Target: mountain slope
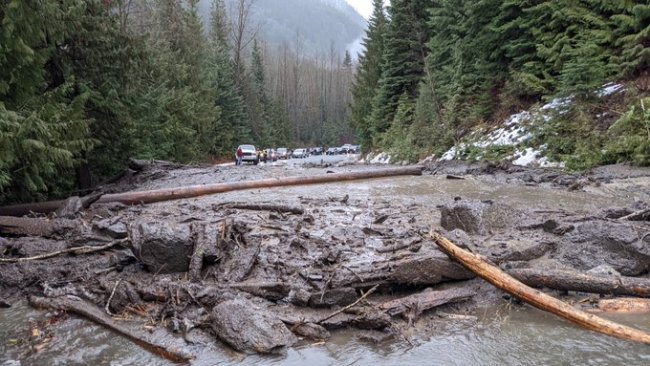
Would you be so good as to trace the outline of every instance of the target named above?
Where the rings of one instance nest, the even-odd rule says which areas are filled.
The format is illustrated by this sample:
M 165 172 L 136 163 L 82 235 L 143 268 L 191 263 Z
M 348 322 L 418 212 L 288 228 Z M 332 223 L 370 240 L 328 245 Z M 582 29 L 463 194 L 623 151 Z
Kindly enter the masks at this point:
M 251 25 L 259 27 L 258 37 L 265 41 L 273 48 L 277 47 L 285 43 L 294 49 L 298 48 L 303 52 L 311 56 L 328 55 L 331 49 L 338 55 L 342 55 L 352 44 L 363 36 L 366 25 L 365 19 L 344 0 L 256 0 L 251 9 Z M 201 0 L 199 7 L 204 18 L 209 20 L 209 11 L 212 0 Z M 238 0 L 226 0 L 227 6 L 232 10 Z

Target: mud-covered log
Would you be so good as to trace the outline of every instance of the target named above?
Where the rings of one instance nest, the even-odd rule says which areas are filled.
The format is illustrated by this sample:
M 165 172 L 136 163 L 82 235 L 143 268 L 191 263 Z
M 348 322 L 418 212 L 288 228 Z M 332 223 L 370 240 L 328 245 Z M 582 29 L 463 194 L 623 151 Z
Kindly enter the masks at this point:
M 54 212 L 63 207 L 67 204 L 69 199 L 61 200 L 39 202 L 13 205 L 0 207 L 0 215 L 7 216 L 21 216 L 33 213 L 40 213 L 45 214 Z M 101 197 L 101 193 L 95 193 L 80 198 L 82 207 L 87 208 Z
M 460 248 L 438 233 L 432 233 L 432 237 L 438 246 L 452 258 L 456 259 L 469 269 L 488 282 L 525 302 L 570 321 L 587 329 L 618 338 L 642 343 L 650 345 L 650 334 L 645 332 L 604 319 L 577 309 L 566 303 L 523 284 L 497 267 L 490 264 L 477 255 Z
M 545 287 L 553 289 L 594 293 L 602 294 L 625 295 L 630 295 L 642 297 L 650 297 L 650 279 L 621 276 L 594 276 L 571 271 L 557 270 L 517 269 L 512 269 L 507 271 L 510 275 L 529 286 L 538 287 Z
M 53 235 L 67 231 L 78 229 L 79 225 L 75 220 L 62 219 L 50 220 L 46 219 L 22 217 L 4 216 L 0 216 L 0 231 L 3 235 L 24 236 L 33 236 L 52 237 Z
M 126 204 L 131 204 L 150 203 L 178 199 L 188 198 L 206 195 L 240 190 L 266 188 L 300 185 L 329 183 L 331 182 L 357 180 L 395 176 L 406 175 L 421 175 L 423 167 L 406 167 L 387 169 L 317 175 L 308 177 L 291 177 L 243 182 L 215 183 L 215 184 L 200 185 L 145 191 L 120 193 L 114 194 L 107 194 L 103 196 L 97 201 L 98 203 L 119 202 Z
M 283 213 L 289 213 L 293 214 L 300 215 L 304 213 L 304 209 L 299 207 L 293 207 L 284 205 L 262 204 L 255 204 L 233 203 L 227 203 L 217 206 L 220 208 L 227 208 L 244 210 L 263 211 L 267 211 Z
M 428 289 L 418 293 L 385 302 L 378 305 L 376 307 L 392 316 L 400 315 L 409 312 L 410 317 L 414 318 L 418 316 L 423 312 L 432 308 L 449 303 L 468 299 L 475 295 L 475 291 L 469 288 L 462 287 L 436 291 Z
M 177 345 L 164 343 L 153 339 L 146 334 L 129 329 L 114 321 L 100 309 L 94 305 L 78 298 L 67 297 L 51 298 L 46 298 L 31 296 L 28 301 L 33 307 L 54 309 L 74 313 L 117 333 L 132 341 L 147 350 L 159 356 L 178 363 L 188 363 L 193 357 L 182 350 Z

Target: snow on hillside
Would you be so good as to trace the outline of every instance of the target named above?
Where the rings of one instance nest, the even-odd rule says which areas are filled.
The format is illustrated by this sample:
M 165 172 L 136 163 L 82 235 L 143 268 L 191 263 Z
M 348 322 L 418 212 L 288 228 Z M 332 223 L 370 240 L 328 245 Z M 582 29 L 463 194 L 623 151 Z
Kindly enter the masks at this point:
M 550 121 L 553 113 L 563 114 L 573 101 L 573 97 L 555 98 L 541 107 L 529 111 L 525 111 L 511 115 L 502 126 L 491 131 L 479 129 L 470 134 L 466 140 L 454 146 L 442 155 L 440 160 L 451 160 L 463 157 L 466 151 L 471 148 L 487 149 L 493 147 L 514 147 L 514 153 L 506 158 L 514 164 L 525 166 L 558 167 L 564 167 L 564 162 L 552 162 L 545 156 L 546 144 L 536 147 L 526 146 L 533 137 L 534 131 L 541 124 Z M 598 97 L 604 97 L 622 90 L 623 85 L 610 83 L 603 86 L 598 93 Z

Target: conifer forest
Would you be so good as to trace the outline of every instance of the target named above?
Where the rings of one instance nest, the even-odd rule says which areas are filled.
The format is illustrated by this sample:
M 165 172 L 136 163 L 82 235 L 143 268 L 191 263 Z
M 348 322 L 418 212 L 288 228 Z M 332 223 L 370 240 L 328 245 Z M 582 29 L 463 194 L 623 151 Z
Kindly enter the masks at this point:
M 545 144 L 549 154 L 577 169 L 617 162 L 650 165 L 650 4 L 644 0 L 411 0 L 375 1 L 359 58 L 332 52 L 317 57 L 301 52 L 300 47 L 281 46 L 273 49 L 258 37 L 259 28 L 247 21 L 249 0 L 238 0 L 240 12 L 228 12 L 223 0 L 213 0 L 208 23 L 198 15 L 198 0 L 0 0 L 0 198 L 5 203 L 64 196 L 104 181 L 122 169 L 129 158 L 172 160 L 183 163 L 231 159 L 237 144 L 248 142 L 261 146 L 335 145 L 346 142 L 360 143 L 364 151 L 387 151 L 410 162 L 447 151 L 477 126 L 494 126 L 511 114 L 558 97 L 572 98 L 569 110 L 555 116 L 535 138 L 538 145 Z M 599 90 L 609 83 L 625 83 L 628 91 L 621 98 L 598 99 Z

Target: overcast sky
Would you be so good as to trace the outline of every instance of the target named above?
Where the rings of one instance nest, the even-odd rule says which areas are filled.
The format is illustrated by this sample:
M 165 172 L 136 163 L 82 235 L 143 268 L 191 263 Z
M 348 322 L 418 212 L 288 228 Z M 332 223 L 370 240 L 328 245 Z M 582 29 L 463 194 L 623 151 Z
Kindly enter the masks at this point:
M 347 0 L 347 2 L 355 8 L 364 18 L 368 19 L 372 12 L 372 0 Z

